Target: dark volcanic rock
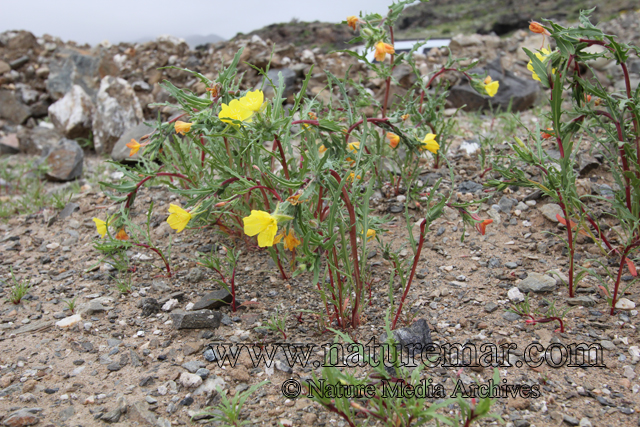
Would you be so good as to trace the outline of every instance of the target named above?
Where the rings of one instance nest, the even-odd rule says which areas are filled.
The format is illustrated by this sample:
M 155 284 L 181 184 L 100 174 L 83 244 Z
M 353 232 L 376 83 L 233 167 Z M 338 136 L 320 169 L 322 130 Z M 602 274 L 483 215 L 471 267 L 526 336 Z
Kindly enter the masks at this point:
M 195 303 L 193 310 L 210 309 L 217 309 L 232 302 L 232 295 L 225 289 L 221 289 L 216 291 L 211 292 L 205 295 L 202 299 Z
M 179 311 L 171 313 L 171 316 L 175 329 L 214 329 L 219 327 L 221 322 L 222 316 L 220 312 L 209 310 L 200 310 L 198 311 Z
M 465 110 L 479 110 L 493 108 L 494 110 L 500 107 L 505 112 L 511 103 L 511 111 L 522 111 L 530 107 L 535 101 L 539 88 L 539 83 L 531 79 L 522 79 L 510 71 L 502 69 L 499 58 L 488 64 L 485 68 L 473 69 L 470 72 L 482 75 L 486 73 L 495 81 L 499 81 L 500 83 L 498 92 L 493 98 L 478 94 L 469 84 L 467 80 L 462 84 L 452 87 L 448 99 L 452 103 L 453 107 L 458 108 L 466 105 Z

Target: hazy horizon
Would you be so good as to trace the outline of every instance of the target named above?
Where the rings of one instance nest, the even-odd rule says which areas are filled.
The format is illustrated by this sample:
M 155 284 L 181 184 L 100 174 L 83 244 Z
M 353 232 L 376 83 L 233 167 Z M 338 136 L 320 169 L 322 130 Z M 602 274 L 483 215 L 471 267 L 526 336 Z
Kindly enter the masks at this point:
M 240 32 L 247 33 L 274 23 L 290 22 L 293 18 L 304 21 L 340 22 L 350 15 L 358 15 L 360 11 L 386 13 L 390 0 L 327 0 L 320 2 L 303 2 L 288 0 L 274 0 L 268 3 L 254 0 L 237 0 L 233 2 L 198 0 L 184 0 L 178 3 L 166 0 L 114 0 L 110 1 L 60 0 L 53 2 L 49 0 L 29 0 L 22 2 L 10 2 L 5 0 L 0 15 L 0 33 L 9 30 L 28 30 L 38 37 L 47 34 L 69 41 L 94 45 L 106 40 L 112 43 L 133 42 L 145 38 L 153 38 L 166 34 L 182 38 L 214 34 L 228 40 Z

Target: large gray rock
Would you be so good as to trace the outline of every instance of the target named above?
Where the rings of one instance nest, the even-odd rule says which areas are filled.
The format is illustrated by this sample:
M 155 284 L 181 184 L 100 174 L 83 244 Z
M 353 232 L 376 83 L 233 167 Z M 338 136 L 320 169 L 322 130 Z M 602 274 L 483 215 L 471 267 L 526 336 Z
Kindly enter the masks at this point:
M 14 124 L 20 124 L 27 120 L 31 115 L 30 108 L 23 104 L 19 96 L 15 91 L 5 90 L 0 90 L 0 119 L 4 119 Z
M 462 84 L 452 87 L 448 99 L 455 108 L 465 106 L 465 110 L 479 110 L 493 108 L 494 110 L 499 107 L 504 111 L 511 105 L 511 111 L 522 111 L 532 106 L 536 99 L 539 88 L 539 83 L 531 79 L 523 79 L 517 76 L 509 70 L 503 70 L 499 58 L 490 63 L 484 68 L 471 69 L 471 73 L 483 74 L 487 73 L 495 81 L 500 81 L 498 93 L 493 98 L 479 94 L 471 87 L 466 79 Z
M 18 427 L 36 425 L 40 420 L 36 415 L 43 410 L 40 408 L 24 408 L 9 414 L 7 416 L 3 421 L 3 425 L 6 426 Z
M 411 355 L 419 353 L 429 344 L 433 342 L 431 338 L 429 325 L 425 319 L 419 319 L 413 323 L 410 327 L 392 330 L 393 337 L 399 347 L 408 351 Z M 381 344 L 386 343 L 388 334 L 384 333 L 379 338 Z
M 143 148 L 132 156 L 130 158 L 130 148 L 126 146 L 133 139 L 139 142 L 142 137 L 153 132 L 154 129 L 142 123 L 126 130 L 118 140 L 112 150 L 111 155 L 112 159 L 116 161 L 137 161 L 140 157 Z
M 214 329 L 219 327 L 222 319 L 222 315 L 220 312 L 209 310 L 199 310 L 197 311 L 176 311 L 170 314 L 175 328 L 176 329 Z
M 94 107 L 92 100 L 79 85 L 73 85 L 72 89 L 60 99 L 48 108 L 48 113 L 52 123 L 65 136 L 72 139 L 81 137 L 84 138 L 88 137 L 91 131 L 91 125 Z
M 143 114 L 138 99 L 129 83 L 121 78 L 107 76 L 101 81 L 100 88 L 96 100 L 96 108 L 93 117 L 92 125 L 94 137 L 94 146 L 97 153 L 110 153 L 118 140 L 127 129 L 139 125 L 143 120 Z
M 98 84 L 99 80 L 108 75 L 116 75 L 119 70 L 109 55 L 100 53 L 93 55 L 71 49 L 62 49 L 56 53 L 57 60 L 52 61 L 49 65 L 50 73 L 46 85 L 48 91 L 52 98 L 57 100 L 61 98 L 72 89 L 73 85 L 79 85 L 93 100 L 96 97 L 99 85 Z
M 550 221 L 558 224 L 557 214 L 564 218 L 564 215 L 561 208 L 558 204 L 548 203 L 550 204 L 543 205 L 538 208 L 542 215 Z
M 19 147 L 20 151 L 26 154 L 31 154 L 40 155 L 53 147 L 59 142 L 62 137 L 56 130 L 40 126 L 38 126 L 32 129 L 26 128 L 19 129 L 18 133 Z
M 296 72 L 288 68 L 282 68 L 280 69 L 270 69 L 267 74 L 268 80 L 263 78 L 264 92 L 265 97 L 270 98 L 274 96 L 274 91 L 268 79 L 277 87 L 279 83 L 279 73 L 282 73 L 284 85 L 284 91 L 283 95 L 285 98 L 291 95 L 295 92 L 295 84 L 297 75 Z M 263 85 L 260 85 L 255 87 L 258 89 Z
M 217 309 L 232 302 L 232 295 L 225 289 L 221 289 L 206 294 L 202 299 L 195 303 L 193 310 L 210 309 Z
M 19 142 L 16 133 L 11 133 L 0 138 L 0 154 L 15 154 L 19 152 Z
M 44 164 L 48 166 L 49 170 L 46 174 L 47 179 L 54 181 L 67 181 L 75 179 L 81 176 L 83 167 L 84 154 L 82 149 L 75 140 L 62 139 L 57 146 L 53 147 L 50 152 L 43 156 Z
M 544 292 L 553 292 L 556 288 L 556 280 L 553 278 L 546 275 L 533 272 L 529 272 L 527 277 L 523 280 L 517 285 L 518 289 L 524 293 L 533 292 L 539 293 Z

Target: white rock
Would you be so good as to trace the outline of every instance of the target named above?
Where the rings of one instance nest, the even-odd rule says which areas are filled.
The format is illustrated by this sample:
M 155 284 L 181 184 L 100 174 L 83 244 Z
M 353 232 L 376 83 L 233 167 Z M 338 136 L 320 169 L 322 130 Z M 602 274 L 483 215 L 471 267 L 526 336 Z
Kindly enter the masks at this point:
M 179 301 L 176 299 L 170 299 L 162 306 L 162 310 L 165 311 L 170 311 L 179 304 Z
M 74 85 L 69 92 L 56 102 L 49 106 L 48 110 L 51 121 L 60 132 L 71 139 L 79 137 L 87 137 L 91 130 L 91 125 L 94 108 L 92 100 L 79 85 Z
M 183 372 L 178 380 L 181 385 L 187 388 L 192 388 L 200 386 L 203 382 L 202 378 L 198 375 L 187 372 Z
M 523 293 L 516 287 L 514 287 L 508 290 L 508 298 L 513 302 L 519 302 L 524 301 L 525 297 Z
M 133 89 L 127 81 L 121 78 L 106 75 L 102 80 L 96 100 L 96 107 L 93 116 L 92 125 L 95 149 L 99 153 L 111 153 L 113 147 L 125 130 L 141 123 L 144 119 L 139 101 Z
M 209 378 L 193 392 L 193 396 L 197 396 L 202 394 L 209 395 L 215 392 L 217 387 L 223 389 L 225 385 L 225 381 L 219 377 L 214 378 Z
M 63 319 L 57 322 L 56 323 L 55 325 L 62 328 L 67 328 L 71 327 L 80 322 L 81 322 L 82 319 L 80 314 L 76 314 L 71 316 L 70 316 Z
M 637 346 L 630 346 L 628 350 L 632 358 L 632 363 L 635 364 L 639 361 L 640 361 L 640 348 Z
M 632 380 L 634 379 L 636 375 L 634 370 L 632 366 L 626 365 L 625 365 L 623 369 L 623 374 L 627 379 Z
M 635 308 L 636 304 L 632 301 L 626 298 L 622 298 L 617 301 L 615 308 L 623 310 L 631 310 Z

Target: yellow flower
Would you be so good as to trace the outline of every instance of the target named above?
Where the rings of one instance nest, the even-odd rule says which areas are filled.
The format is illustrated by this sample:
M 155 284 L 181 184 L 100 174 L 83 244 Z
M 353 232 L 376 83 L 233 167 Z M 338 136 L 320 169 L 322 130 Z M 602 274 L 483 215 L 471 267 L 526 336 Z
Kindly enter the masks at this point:
M 551 53 L 548 49 L 544 48 L 539 52 L 536 52 L 535 55 L 541 62 L 545 63 L 546 59 L 547 60 Z M 534 80 L 541 81 L 540 77 L 535 73 L 534 68 L 532 63 L 532 59 L 528 63 L 527 68 L 531 73 L 532 71 L 532 77 Z M 553 69 L 551 73 L 555 73 L 555 69 Z
M 355 174 L 352 172 L 347 178 L 347 180 L 354 180 L 352 179 L 356 178 Z M 357 179 L 361 180 L 361 176 L 359 175 L 357 175 Z
M 488 75 L 484 81 L 484 87 L 488 95 L 488 96 L 493 97 L 495 96 L 498 90 L 499 86 L 499 81 L 492 81 L 492 78 Z
M 246 235 L 251 236 L 258 235 L 258 245 L 261 247 L 273 246 L 277 230 L 277 219 L 269 213 L 262 211 L 252 210 L 250 216 L 243 218 L 244 226 L 244 231 Z
M 376 234 L 375 230 L 372 229 L 368 229 L 366 234 L 367 242 L 375 238 Z
M 318 149 L 319 154 L 322 155 L 327 151 L 327 148 L 323 145 L 321 145 Z
M 221 110 L 218 116 L 221 121 L 232 124 L 232 120 L 244 121 L 251 122 L 250 118 L 253 114 L 253 111 L 249 110 L 243 106 L 239 100 L 235 99 L 228 104 L 230 105 L 224 104 L 221 105 Z
M 409 114 L 405 114 L 401 116 L 401 119 L 404 121 L 408 120 L 410 117 L 410 115 Z
M 355 16 L 348 16 L 346 20 L 349 27 L 351 27 L 354 31 L 357 29 L 357 25 L 359 21 L 359 18 Z
M 357 153 L 357 152 L 360 147 L 360 142 L 358 141 L 354 141 L 356 142 L 348 143 L 347 146 L 347 150 L 353 152 L 353 153 Z M 346 160 L 350 162 L 355 163 L 355 160 L 354 160 L 349 157 L 347 157 Z
M 284 237 L 284 246 L 286 250 L 292 251 L 298 246 L 301 244 L 301 241 L 295 237 L 293 230 L 289 230 L 289 234 Z
M 390 143 L 389 142 L 390 147 L 394 149 L 398 146 L 400 139 L 400 137 L 394 133 L 388 132 L 386 135 L 387 139 L 389 139 Z
M 246 95 L 239 100 L 241 106 L 246 109 L 253 112 L 258 112 L 263 104 L 264 100 L 264 95 L 261 90 L 257 90 L 253 92 L 248 91 Z
M 192 124 L 193 123 L 189 123 L 180 121 L 176 121 L 174 126 L 175 128 L 176 133 L 179 133 L 183 135 L 190 131 Z
M 130 143 L 126 144 L 127 147 L 130 148 L 130 152 L 129 157 L 133 156 L 135 154 L 140 150 L 141 146 L 135 139 L 131 139 Z
M 384 61 L 385 58 L 387 53 L 390 54 L 394 54 L 395 52 L 394 47 L 386 43 L 380 42 L 376 44 L 375 48 L 375 52 L 374 56 L 377 61 L 380 62 Z
M 425 150 L 425 149 L 435 154 L 439 148 L 439 144 L 435 141 L 435 139 L 437 135 L 436 134 L 428 133 L 423 141 L 422 148 L 421 146 L 420 150 Z
M 94 223 L 95 221 L 97 231 L 101 236 L 101 238 L 105 238 L 104 237 L 107 233 L 108 222 L 106 222 L 97 218 L 93 218 Z
M 167 220 L 167 222 L 171 228 L 178 232 L 182 232 L 192 218 L 192 214 L 189 212 L 176 205 L 170 203 L 170 207 L 168 210 L 170 214 Z

